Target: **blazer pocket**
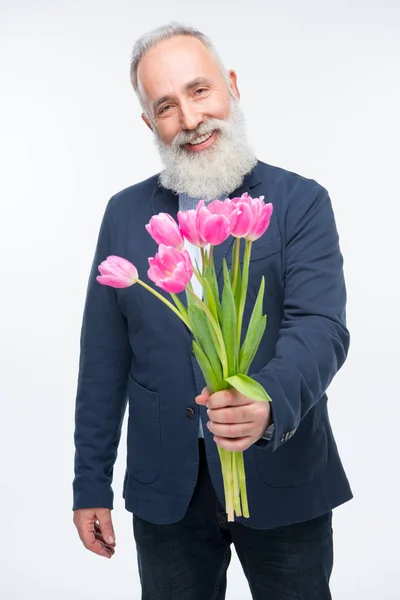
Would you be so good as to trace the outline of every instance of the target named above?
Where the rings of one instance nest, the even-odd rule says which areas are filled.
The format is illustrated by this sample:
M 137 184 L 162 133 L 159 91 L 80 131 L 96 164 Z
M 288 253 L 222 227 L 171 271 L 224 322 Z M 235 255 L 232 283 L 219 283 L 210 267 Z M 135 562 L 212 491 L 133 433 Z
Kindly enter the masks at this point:
M 261 238 L 253 242 L 251 252 L 250 258 L 250 262 L 262 259 L 277 253 L 281 252 L 281 246 L 282 242 L 281 237 L 266 242 Z
M 129 376 L 128 388 L 129 402 L 129 409 L 127 439 L 127 465 L 129 476 L 143 483 L 151 483 L 158 477 L 160 470 L 160 462 L 161 442 L 159 397 L 158 393 L 144 387 Z
M 281 246 L 282 242 L 281 237 L 271 240 L 266 240 L 262 237 L 257 240 L 253 242 L 251 250 L 250 263 L 257 261 L 281 252 Z M 227 266 L 230 268 L 232 265 L 232 253 L 233 252 L 229 251 L 226 256 Z M 240 257 L 240 263 L 243 264 L 244 250 L 244 243 L 242 240 L 241 244 Z

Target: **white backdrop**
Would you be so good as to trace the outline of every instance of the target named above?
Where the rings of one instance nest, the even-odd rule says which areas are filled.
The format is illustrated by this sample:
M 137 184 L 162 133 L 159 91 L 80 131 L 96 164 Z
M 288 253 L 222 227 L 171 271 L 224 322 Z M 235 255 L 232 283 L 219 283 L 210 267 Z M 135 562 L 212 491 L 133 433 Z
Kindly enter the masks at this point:
M 110 562 L 85 551 L 72 525 L 73 423 L 80 327 L 87 279 L 102 214 L 110 195 L 158 171 L 160 166 L 150 132 L 139 118 L 139 106 L 129 82 L 129 57 L 134 40 L 146 30 L 174 19 L 199 27 L 212 37 L 228 68 L 236 68 L 250 137 L 260 159 L 315 179 L 330 191 L 344 255 L 348 295 L 348 325 L 352 335 L 350 356 L 328 391 L 332 426 L 356 498 L 334 512 L 335 564 L 332 586 L 334 600 L 394 600 L 399 598 L 399 446 L 399 343 L 398 226 L 400 198 L 397 173 L 399 166 L 399 117 L 400 5 L 397 0 L 307 1 L 238 0 L 234 3 L 171 1 L 136 2 L 124 0 L 56 1 L 0 0 L 0 240 L 2 260 L 0 272 L 1 365 L 0 596 L 3 600 L 138 599 L 140 595 L 130 514 L 125 512 L 121 495 L 125 456 L 125 429 L 115 472 L 115 509 L 113 513 L 117 536 L 117 554 Z M 250 594 L 236 558 L 228 573 L 228 600 L 249 600 Z

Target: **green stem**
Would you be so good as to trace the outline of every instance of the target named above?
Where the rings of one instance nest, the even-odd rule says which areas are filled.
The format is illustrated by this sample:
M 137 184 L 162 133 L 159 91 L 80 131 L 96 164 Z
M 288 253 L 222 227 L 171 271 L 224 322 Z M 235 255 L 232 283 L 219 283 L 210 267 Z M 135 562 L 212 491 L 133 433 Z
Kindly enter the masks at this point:
M 172 303 L 159 293 L 140 279 L 137 279 L 137 283 L 139 284 L 159 299 L 173 311 L 184 323 L 189 329 L 191 332 L 191 328 L 189 322 Z
M 223 369 L 223 379 L 227 378 L 229 374 L 228 371 L 228 362 L 226 350 L 221 330 L 218 323 L 217 323 L 212 314 L 206 305 L 195 293 L 188 285 L 187 289 L 189 293 L 193 296 L 207 316 L 213 328 L 219 343 L 220 349 L 220 353 L 219 353 Z
M 239 307 L 237 318 L 237 338 L 238 348 L 241 344 L 241 333 L 243 317 L 244 310 L 247 292 L 249 273 L 249 266 L 251 249 L 252 241 L 246 239 L 245 245 L 245 249 L 243 265 L 242 283 L 241 288 Z
M 237 517 L 242 515 L 241 506 L 240 491 L 238 473 L 237 456 L 238 452 L 231 452 L 231 459 L 233 479 L 233 499 L 234 509 Z
M 243 452 L 236 452 L 236 462 L 238 474 L 240 492 L 242 509 L 243 516 L 246 518 L 249 518 L 249 513 L 247 493 L 246 480 L 245 474 L 244 463 Z
M 223 450 L 224 455 L 224 459 L 222 465 L 225 474 L 227 490 L 227 494 L 225 498 L 226 504 L 226 510 L 229 523 L 234 521 L 234 495 L 233 482 L 232 463 L 231 452 L 229 451 Z
M 214 246 L 212 245 L 210 245 L 209 252 L 208 260 L 208 264 L 211 265 L 213 261 L 213 254 Z
M 204 273 L 208 265 L 208 261 L 207 254 L 205 251 L 204 247 L 201 247 L 200 250 L 201 250 L 202 268 L 202 272 Z
M 240 244 L 241 238 L 236 238 L 235 240 L 234 253 L 233 270 L 234 269 L 233 273 L 232 291 L 234 296 L 235 293 L 237 282 L 239 266 L 239 260 Z
M 227 472 L 225 460 L 226 451 L 219 446 L 217 445 L 220 460 L 222 475 L 223 479 L 224 493 L 226 508 L 226 512 L 228 512 L 228 506 L 229 492 L 227 476 Z
M 188 320 L 188 313 L 186 308 L 178 297 L 175 293 L 170 293 L 170 295 L 174 301 L 176 306 L 178 309 L 181 315 Z

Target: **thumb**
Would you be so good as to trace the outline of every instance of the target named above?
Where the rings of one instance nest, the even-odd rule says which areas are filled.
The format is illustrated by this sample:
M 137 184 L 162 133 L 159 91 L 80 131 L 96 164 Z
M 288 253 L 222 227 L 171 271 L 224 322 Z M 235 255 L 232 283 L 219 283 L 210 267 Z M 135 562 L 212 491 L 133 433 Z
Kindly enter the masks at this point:
M 101 532 L 104 539 L 106 543 L 111 545 L 115 545 L 115 535 L 111 515 L 111 511 L 109 510 L 101 511 L 97 511 L 96 515 L 99 522 Z
M 196 396 L 195 401 L 198 404 L 202 405 L 206 405 L 207 402 L 210 395 L 208 387 L 205 387 L 200 394 L 201 395 Z

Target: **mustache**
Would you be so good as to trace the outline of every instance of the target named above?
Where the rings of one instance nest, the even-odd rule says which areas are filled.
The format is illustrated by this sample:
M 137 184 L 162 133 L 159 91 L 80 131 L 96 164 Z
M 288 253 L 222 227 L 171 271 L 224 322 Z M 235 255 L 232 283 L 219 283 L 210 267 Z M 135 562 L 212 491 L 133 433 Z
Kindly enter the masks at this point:
M 188 143 L 193 141 L 200 136 L 207 134 L 211 134 L 214 130 L 223 130 L 226 126 L 226 122 L 223 120 L 213 118 L 201 123 L 194 131 L 182 131 L 177 134 L 173 140 L 171 144 L 171 148 L 178 148 Z

